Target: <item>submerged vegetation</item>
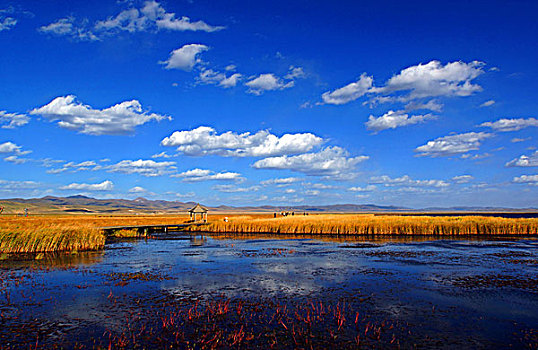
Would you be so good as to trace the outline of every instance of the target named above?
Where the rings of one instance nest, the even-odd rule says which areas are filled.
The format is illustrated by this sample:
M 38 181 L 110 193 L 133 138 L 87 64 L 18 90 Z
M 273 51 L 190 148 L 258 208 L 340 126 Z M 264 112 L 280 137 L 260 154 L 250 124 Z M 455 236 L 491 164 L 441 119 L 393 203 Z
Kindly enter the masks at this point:
M 251 233 L 315 235 L 325 234 L 332 235 L 421 235 L 443 236 L 458 235 L 538 235 L 538 218 L 509 218 L 474 216 L 453 216 L 447 217 L 425 216 L 408 216 L 361 214 L 338 214 L 298 215 L 274 218 L 271 214 L 253 214 L 251 215 L 227 215 L 226 222 L 223 215 L 210 216 L 209 225 L 189 227 L 185 229 L 192 232 L 237 233 Z M 101 227 L 120 226 L 181 224 L 188 220 L 188 215 L 162 216 L 100 216 L 78 215 L 76 216 L 36 216 L 26 217 L 4 216 L 0 218 L 0 253 L 28 253 L 95 250 L 103 248 L 107 237 Z M 120 230 L 115 233 L 115 237 L 137 237 L 137 231 L 132 230 Z

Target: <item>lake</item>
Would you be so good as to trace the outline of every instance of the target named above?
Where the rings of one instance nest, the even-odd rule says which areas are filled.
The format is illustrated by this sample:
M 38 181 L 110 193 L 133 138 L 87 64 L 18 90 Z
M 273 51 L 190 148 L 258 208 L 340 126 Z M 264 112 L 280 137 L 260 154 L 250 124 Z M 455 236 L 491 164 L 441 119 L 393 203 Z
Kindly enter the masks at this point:
M 104 251 L 73 254 L 39 255 L 39 259 L 7 258 L 0 259 L 0 343 L 2 348 L 65 347 L 162 348 L 166 346 L 185 348 L 236 347 L 243 348 L 324 348 L 332 344 L 341 348 L 373 347 L 474 348 L 536 348 L 538 344 L 538 240 L 529 238 L 476 238 L 438 239 L 431 237 L 302 237 L 258 235 L 208 235 L 202 236 L 163 236 L 156 239 L 109 242 Z

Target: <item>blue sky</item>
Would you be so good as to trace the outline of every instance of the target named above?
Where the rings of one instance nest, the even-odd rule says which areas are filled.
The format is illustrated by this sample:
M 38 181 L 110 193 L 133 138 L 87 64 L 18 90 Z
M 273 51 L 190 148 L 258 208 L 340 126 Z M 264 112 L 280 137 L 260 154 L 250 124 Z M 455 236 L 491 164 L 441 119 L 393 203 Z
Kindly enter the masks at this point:
M 0 1 L 0 198 L 83 194 L 101 198 L 145 198 L 203 202 L 208 205 L 287 205 L 353 203 L 416 207 L 479 206 L 536 207 L 538 195 L 538 98 L 538 26 L 535 20 L 537 1 L 367 2 L 259 1 L 106 1 L 84 2 L 60 1 Z

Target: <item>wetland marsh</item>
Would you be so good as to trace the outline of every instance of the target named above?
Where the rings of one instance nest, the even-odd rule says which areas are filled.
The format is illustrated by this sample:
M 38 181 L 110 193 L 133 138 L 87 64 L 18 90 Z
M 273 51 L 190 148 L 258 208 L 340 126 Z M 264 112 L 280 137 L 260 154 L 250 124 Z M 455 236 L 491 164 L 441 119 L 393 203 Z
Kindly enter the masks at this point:
M 538 241 L 533 238 L 504 237 L 443 239 L 438 237 L 416 236 L 399 237 L 381 236 L 348 237 L 221 234 L 186 236 L 179 234 L 148 240 L 109 241 L 103 251 L 45 254 L 38 260 L 21 256 L 0 261 L 0 342 L 2 348 L 165 348 L 325 348 L 330 345 L 345 348 L 397 347 L 448 348 L 537 348 L 538 342 Z

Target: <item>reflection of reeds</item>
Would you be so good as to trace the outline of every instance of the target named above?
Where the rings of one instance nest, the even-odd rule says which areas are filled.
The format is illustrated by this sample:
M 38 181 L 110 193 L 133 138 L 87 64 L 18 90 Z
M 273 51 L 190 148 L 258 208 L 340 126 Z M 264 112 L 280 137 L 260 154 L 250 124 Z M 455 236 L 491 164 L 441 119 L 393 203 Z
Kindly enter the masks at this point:
M 209 226 L 199 227 L 190 227 L 189 230 L 202 230 L 212 232 L 263 233 L 286 234 L 325 234 L 348 235 L 352 234 L 369 235 L 431 235 L 435 236 L 460 235 L 538 235 L 538 218 L 512 218 L 469 216 L 438 217 L 432 216 L 405 216 L 360 214 L 354 215 L 322 214 L 321 215 L 291 216 L 274 218 L 238 217 L 229 217 L 228 223 L 221 220 L 211 222 Z

